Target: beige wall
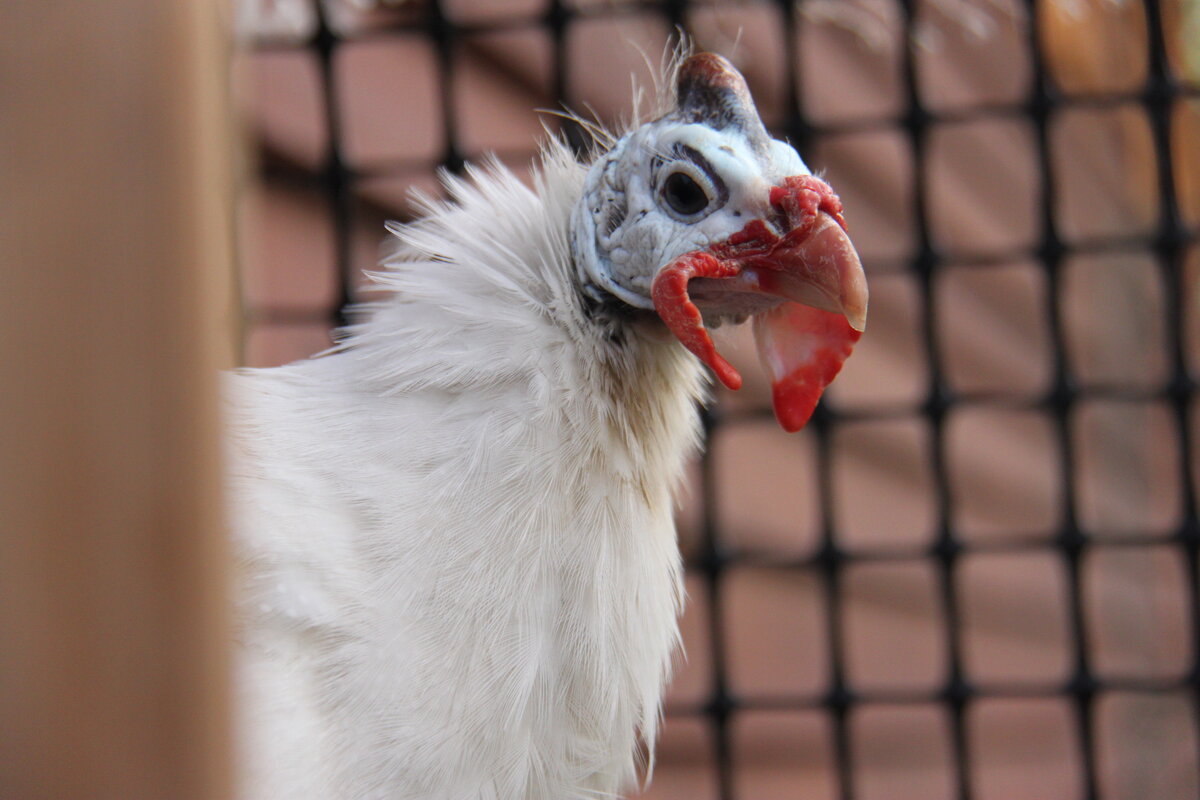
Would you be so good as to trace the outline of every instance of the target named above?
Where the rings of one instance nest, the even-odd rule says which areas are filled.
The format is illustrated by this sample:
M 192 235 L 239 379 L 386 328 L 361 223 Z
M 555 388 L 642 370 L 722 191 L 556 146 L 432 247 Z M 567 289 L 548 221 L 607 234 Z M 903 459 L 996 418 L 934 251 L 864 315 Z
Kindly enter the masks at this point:
M 0 795 L 7 799 L 218 798 L 229 796 L 226 709 L 226 618 L 215 427 L 215 367 L 230 360 L 229 312 L 229 169 L 225 85 L 227 58 L 220 6 L 211 0 L 110 0 L 104 3 L 5 3 L 0 9 L 0 421 Z

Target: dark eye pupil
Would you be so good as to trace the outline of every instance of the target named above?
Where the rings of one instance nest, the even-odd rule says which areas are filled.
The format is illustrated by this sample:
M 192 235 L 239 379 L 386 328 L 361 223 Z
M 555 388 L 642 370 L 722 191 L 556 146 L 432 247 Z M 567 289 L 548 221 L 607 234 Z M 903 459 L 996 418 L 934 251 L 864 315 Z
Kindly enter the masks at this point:
M 708 198 L 704 190 L 693 178 L 682 172 L 675 172 L 666 179 L 663 190 L 664 197 L 672 209 L 682 215 L 691 215 L 701 212 L 708 204 Z

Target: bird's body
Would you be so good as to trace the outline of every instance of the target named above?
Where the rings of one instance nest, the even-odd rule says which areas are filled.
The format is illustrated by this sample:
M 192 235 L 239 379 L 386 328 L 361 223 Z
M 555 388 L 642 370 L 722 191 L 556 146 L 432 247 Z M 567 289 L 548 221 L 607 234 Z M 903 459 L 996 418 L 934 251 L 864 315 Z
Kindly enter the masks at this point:
M 235 517 L 247 533 L 239 543 L 244 564 L 242 674 L 252 798 L 559 798 L 611 796 L 633 776 L 636 730 L 652 739 L 661 688 L 668 674 L 680 601 L 680 566 L 671 513 L 671 494 L 697 438 L 693 405 L 702 384 L 699 364 L 673 342 L 630 329 L 621 343 L 588 319 L 583 299 L 569 291 L 562 198 L 534 195 L 505 170 L 487 176 L 488 196 L 459 183 L 460 203 L 409 234 L 434 242 L 469 221 L 475 236 L 458 240 L 469 252 L 440 252 L 471 271 L 410 265 L 390 275 L 400 293 L 356 334 L 361 345 L 331 356 L 233 377 Z M 544 185 L 578 194 L 584 169 L 558 151 L 549 160 Z M 504 217 L 483 213 L 497 206 L 519 213 Z M 508 298 L 498 313 L 495 292 Z
M 788 147 L 777 169 L 757 130 L 733 130 L 767 166 L 745 179 L 755 192 L 754 209 L 773 214 L 770 234 L 728 238 L 747 221 L 735 206 L 741 184 L 689 197 L 679 179 L 643 201 L 630 182 L 612 184 L 622 170 L 654 182 L 664 156 L 632 152 L 638 136 L 617 141 L 596 165 L 580 165 L 562 143 L 548 144 L 530 190 L 499 165 L 449 183 L 452 203 L 430 204 L 424 219 L 394 231 L 401 243 L 378 277 L 386 294 L 331 354 L 272 370 L 248 370 L 229 378 L 230 476 L 239 570 L 239 733 L 246 800 L 552 800 L 615 797 L 635 779 L 642 743 L 652 749 L 661 696 L 677 645 L 682 573 L 672 518 L 672 496 L 699 438 L 694 404 L 704 390 L 703 368 L 676 338 L 712 367 L 715 356 L 686 290 L 691 278 L 743 270 L 758 297 L 768 255 L 784 263 L 800 237 L 800 211 L 763 193 L 804 166 Z M 677 169 L 717 185 L 731 174 L 709 164 L 742 144 L 703 157 L 684 154 Z M 728 104 L 711 55 L 684 63 L 681 95 L 689 75 Z M 656 122 L 691 149 L 707 135 L 698 121 L 667 116 Z M 792 380 L 806 357 L 785 352 L 772 369 Z M 865 298 L 834 289 L 834 302 L 865 313 Z M 770 309 L 791 308 L 794 289 L 771 289 Z M 857 337 L 839 315 L 832 342 Z M 675 220 L 707 212 L 705 230 Z M 744 316 L 746 287 L 728 313 Z M 779 348 L 765 335 L 764 361 Z M 675 268 L 674 284 L 656 279 Z M 677 115 L 696 110 L 683 101 Z

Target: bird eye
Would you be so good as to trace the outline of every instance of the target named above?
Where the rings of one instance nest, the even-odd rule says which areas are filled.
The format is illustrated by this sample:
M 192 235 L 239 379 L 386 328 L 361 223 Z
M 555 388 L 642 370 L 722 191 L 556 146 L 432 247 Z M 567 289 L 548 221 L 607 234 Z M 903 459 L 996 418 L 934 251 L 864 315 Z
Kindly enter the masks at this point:
M 682 216 L 692 216 L 704 210 L 710 202 L 708 194 L 698 182 L 685 172 L 677 171 L 669 175 L 663 184 L 662 195 L 671 209 Z

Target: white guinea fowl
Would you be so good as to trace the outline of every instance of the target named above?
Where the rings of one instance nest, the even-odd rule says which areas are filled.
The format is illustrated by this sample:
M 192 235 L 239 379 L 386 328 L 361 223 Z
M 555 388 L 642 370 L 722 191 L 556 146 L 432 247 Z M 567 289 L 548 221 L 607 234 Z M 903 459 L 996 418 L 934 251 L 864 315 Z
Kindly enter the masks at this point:
M 617 796 L 636 782 L 641 741 L 651 748 L 677 642 L 682 570 L 672 517 L 673 492 L 699 439 L 695 405 L 705 387 L 704 363 L 735 389 L 741 378 L 714 350 L 703 323 L 753 316 L 760 355 L 773 380 L 776 411 L 784 428 L 798 429 L 856 340 L 867 312 L 864 273 L 845 234 L 836 198 L 789 146 L 767 136 L 740 75 L 721 57 L 700 53 L 678 65 L 675 104 L 659 118 L 635 128 L 583 165 L 557 140 L 546 145 L 530 191 L 500 165 L 447 181 L 452 202 L 430 205 L 424 219 L 392 229 L 399 247 L 376 278 L 386 293 L 330 354 L 275 369 L 240 371 L 229 383 L 232 510 L 239 561 L 239 728 L 243 798 L 279 799 L 563 800 Z

